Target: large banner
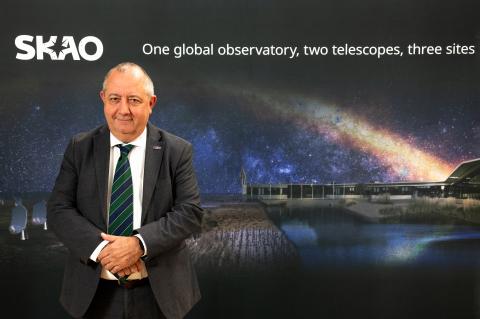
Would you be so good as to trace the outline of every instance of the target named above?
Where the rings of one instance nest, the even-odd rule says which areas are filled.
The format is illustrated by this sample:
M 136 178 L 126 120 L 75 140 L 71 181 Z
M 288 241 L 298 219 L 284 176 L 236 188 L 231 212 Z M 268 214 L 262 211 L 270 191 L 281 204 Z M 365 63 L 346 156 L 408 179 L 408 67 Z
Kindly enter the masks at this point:
M 53 235 L 45 218 L 45 203 L 54 184 L 66 146 L 73 135 L 105 124 L 103 108 L 99 95 L 106 72 L 119 62 L 130 61 L 142 65 L 152 78 L 158 100 L 150 122 L 193 143 L 194 164 L 206 213 L 204 231 L 188 243 L 198 271 L 203 298 L 188 316 L 192 318 L 416 318 L 480 318 L 480 191 L 476 189 L 480 154 L 480 30 L 478 1 L 345 0 L 341 1 L 116 1 L 106 2 L 6 0 L 1 9 L 0 146 L 0 266 L 4 284 L 0 292 L 2 308 L 16 318 L 67 318 L 58 301 L 66 249 Z M 469 162 L 468 170 L 451 174 L 464 162 Z

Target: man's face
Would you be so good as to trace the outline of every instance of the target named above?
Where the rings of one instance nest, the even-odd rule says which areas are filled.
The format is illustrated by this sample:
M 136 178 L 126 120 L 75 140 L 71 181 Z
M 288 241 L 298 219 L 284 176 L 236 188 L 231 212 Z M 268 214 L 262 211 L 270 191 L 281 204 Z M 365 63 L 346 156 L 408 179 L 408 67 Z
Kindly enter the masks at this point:
M 123 72 L 112 70 L 105 83 L 105 89 L 99 93 L 104 104 L 104 114 L 111 133 L 120 140 L 127 143 L 133 140 L 141 134 L 145 128 L 152 110 L 156 101 L 156 96 L 149 96 L 145 90 L 145 77 L 141 71 L 135 68 L 131 68 Z

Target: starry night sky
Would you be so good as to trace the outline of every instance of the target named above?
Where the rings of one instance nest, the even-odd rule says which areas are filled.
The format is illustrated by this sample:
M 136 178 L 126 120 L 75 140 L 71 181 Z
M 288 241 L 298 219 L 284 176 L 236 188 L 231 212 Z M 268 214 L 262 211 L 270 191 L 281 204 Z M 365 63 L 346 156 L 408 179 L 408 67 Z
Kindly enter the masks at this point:
M 72 135 L 103 124 L 103 110 L 98 94 L 104 74 L 112 65 L 128 60 L 142 64 L 153 79 L 159 101 L 150 120 L 153 124 L 193 142 L 195 152 L 194 163 L 202 193 L 235 193 L 240 191 L 239 169 L 244 168 L 250 183 L 301 182 L 312 183 L 422 180 L 442 180 L 461 161 L 480 157 L 480 28 L 477 15 L 480 8 L 478 1 L 412 1 L 378 0 L 356 1 L 236 1 L 227 4 L 222 1 L 118 1 L 116 6 L 75 2 L 65 5 L 55 1 L 46 1 L 39 4 L 8 0 L 1 14 L 0 110 L 2 124 L 0 128 L 0 192 L 51 191 L 66 146 Z M 144 42 L 166 45 L 186 43 L 249 45 L 327 45 L 348 43 L 354 45 L 406 45 L 410 43 L 444 45 L 456 43 L 476 46 L 477 54 L 466 56 L 345 57 L 302 57 L 292 60 L 282 57 L 189 57 L 177 60 L 172 57 L 144 56 L 140 49 Z M 45 35 L 72 35 L 78 39 L 93 34 L 102 40 L 105 52 L 101 59 L 95 62 L 51 61 L 17 61 L 14 40 L 18 34 Z

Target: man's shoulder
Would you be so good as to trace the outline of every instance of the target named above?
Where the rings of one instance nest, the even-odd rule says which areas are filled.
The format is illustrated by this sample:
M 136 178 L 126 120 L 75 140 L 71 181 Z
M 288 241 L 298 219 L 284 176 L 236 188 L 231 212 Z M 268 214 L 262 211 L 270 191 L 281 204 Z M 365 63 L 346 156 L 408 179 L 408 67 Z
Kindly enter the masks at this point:
M 191 146 L 191 143 L 188 141 L 163 129 L 161 129 L 151 124 L 148 126 L 151 131 L 151 133 L 158 135 L 161 138 L 158 140 L 164 141 L 164 143 L 168 146 L 173 147 L 177 147 L 183 149 L 184 147 Z
M 83 143 L 91 141 L 93 138 L 99 135 L 104 134 L 109 134 L 109 131 L 106 125 L 102 125 L 100 126 L 88 131 L 78 133 L 73 136 L 72 140 L 76 143 Z

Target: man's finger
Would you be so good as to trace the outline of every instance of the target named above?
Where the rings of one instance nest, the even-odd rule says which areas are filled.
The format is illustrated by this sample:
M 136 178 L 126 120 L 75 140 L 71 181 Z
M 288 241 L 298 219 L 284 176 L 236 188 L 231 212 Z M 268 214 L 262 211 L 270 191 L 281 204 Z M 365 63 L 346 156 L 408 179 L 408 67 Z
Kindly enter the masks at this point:
M 112 256 L 113 251 L 114 253 L 114 248 L 110 245 L 112 244 L 107 244 L 101 251 L 98 257 L 96 258 L 99 260 L 101 260 L 109 256 Z
M 100 261 L 104 259 L 105 258 L 110 255 L 110 248 L 109 250 L 106 246 L 100 253 L 97 258 Z
M 119 236 L 110 235 L 102 232 L 101 235 L 102 239 L 106 240 L 111 242 L 116 240 L 118 237 Z
M 129 270 L 130 268 L 130 273 L 138 272 L 139 271 L 136 266 L 135 264 L 131 266 L 130 266 Z
M 115 263 L 114 263 L 111 261 L 110 261 L 106 263 L 105 262 L 104 266 L 106 269 L 112 272 L 113 268 L 115 267 Z
M 141 270 L 141 263 L 140 259 L 138 260 L 131 266 L 134 267 L 135 271 L 136 272 L 140 272 Z
M 108 257 L 105 258 L 100 260 L 101 265 L 105 267 L 112 262 L 112 259 Z

